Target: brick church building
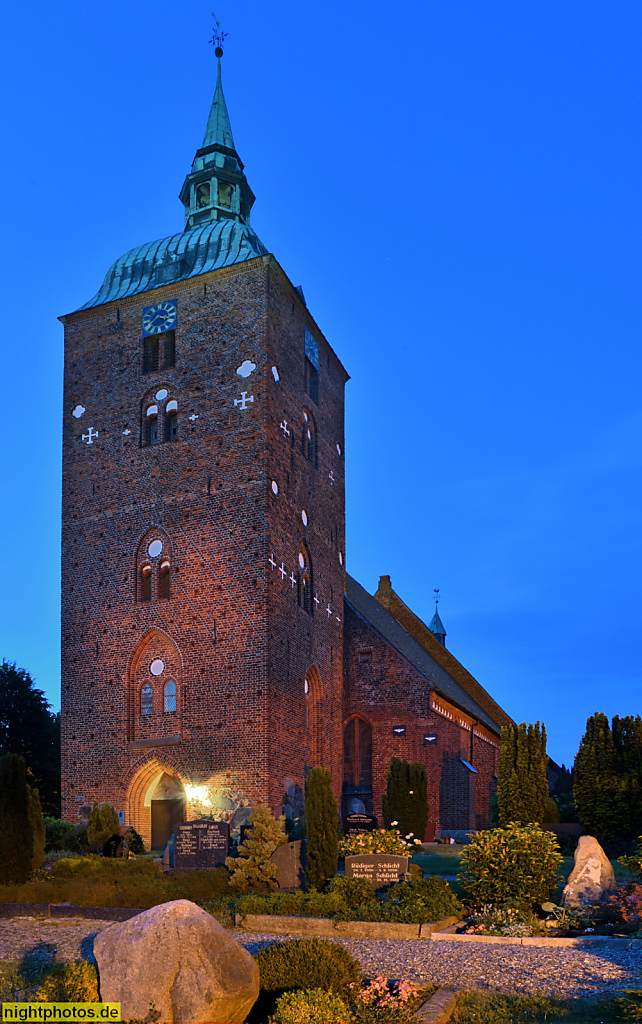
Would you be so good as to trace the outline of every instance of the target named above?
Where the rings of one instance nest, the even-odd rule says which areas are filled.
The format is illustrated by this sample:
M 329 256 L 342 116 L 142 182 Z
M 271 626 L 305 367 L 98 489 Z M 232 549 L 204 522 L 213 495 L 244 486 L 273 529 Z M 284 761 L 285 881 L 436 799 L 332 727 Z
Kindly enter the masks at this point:
M 330 769 L 342 808 L 381 812 L 381 795 L 392 754 L 427 765 L 431 825 L 444 832 L 486 826 L 496 778 L 500 727 L 510 719 L 445 647 L 445 632 L 437 613 L 429 628 L 406 607 L 384 575 L 373 597 L 345 572 L 344 389 L 349 375 L 307 308 L 301 287 L 295 287 L 249 225 L 254 198 L 234 143 L 223 93 L 218 47 L 217 85 L 204 139 L 179 194 L 185 210 L 185 230 L 128 251 L 111 266 L 96 297 L 62 319 L 65 329 L 62 562 L 62 816 L 73 821 L 86 816 L 94 800 L 110 802 L 155 847 L 163 845 L 177 820 L 211 814 L 238 827 L 257 803 L 298 817 L 306 771 L 319 763 Z

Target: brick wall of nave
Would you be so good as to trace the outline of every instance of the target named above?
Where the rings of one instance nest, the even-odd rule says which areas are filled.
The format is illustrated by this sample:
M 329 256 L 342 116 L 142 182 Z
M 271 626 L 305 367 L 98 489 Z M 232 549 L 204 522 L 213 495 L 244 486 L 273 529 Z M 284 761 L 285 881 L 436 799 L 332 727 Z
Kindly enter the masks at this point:
M 373 811 L 381 819 L 381 801 L 392 756 L 423 763 L 427 770 L 429 818 L 437 830 L 475 829 L 489 824 L 490 795 L 494 790 L 498 740 L 484 726 L 474 725 L 473 719 L 436 695 L 430 681 L 393 647 L 361 616 L 346 603 L 346 618 L 344 664 L 344 722 L 354 715 L 360 716 L 372 727 L 372 755 Z M 471 761 L 471 727 L 475 728 L 471 762 L 479 774 L 471 773 L 461 761 Z

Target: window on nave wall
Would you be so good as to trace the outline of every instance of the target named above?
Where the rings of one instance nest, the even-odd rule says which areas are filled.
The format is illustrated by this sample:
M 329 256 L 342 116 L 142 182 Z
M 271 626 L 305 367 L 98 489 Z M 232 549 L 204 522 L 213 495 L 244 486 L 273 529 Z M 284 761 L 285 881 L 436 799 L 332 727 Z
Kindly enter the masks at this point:
M 372 729 L 368 722 L 357 715 L 349 719 L 344 728 L 344 785 L 361 789 L 372 789 Z
M 168 538 L 164 531 L 157 529 L 151 529 L 145 536 L 139 544 L 136 562 L 136 598 L 137 602 L 149 602 L 159 600 L 168 600 L 171 595 L 171 552 Z
M 141 443 L 143 447 L 152 446 L 166 442 L 176 441 L 179 436 L 178 407 L 178 400 L 171 395 L 167 387 L 159 387 L 148 393 L 142 401 L 142 420 Z

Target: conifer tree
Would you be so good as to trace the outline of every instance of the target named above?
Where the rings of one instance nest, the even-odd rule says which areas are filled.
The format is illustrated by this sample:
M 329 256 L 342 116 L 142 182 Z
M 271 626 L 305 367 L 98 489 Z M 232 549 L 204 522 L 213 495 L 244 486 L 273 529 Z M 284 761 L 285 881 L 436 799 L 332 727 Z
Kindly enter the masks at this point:
M 306 885 L 308 889 L 321 890 L 329 879 L 336 874 L 338 862 L 337 806 L 332 791 L 331 773 L 323 767 L 315 767 L 310 772 L 306 780 L 305 789 L 306 851 Z
M 533 823 L 540 824 L 546 820 L 548 793 L 546 770 L 548 759 L 546 752 L 546 733 L 544 725 L 538 722 L 528 725 L 524 722 L 519 725 L 516 732 L 512 726 L 502 729 L 498 774 L 499 825 L 503 827 L 513 821 L 524 825 Z
M 615 731 L 611 728 L 608 718 L 604 713 L 596 713 L 587 720 L 586 731 L 581 741 L 574 765 L 573 788 L 578 817 L 589 833 L 600 837 L 637 835 L 640 823 L 638 798 L 640 777 L 636 770 L 635 742 L 638 729 L 635 719 L 614 719 Z
M 29 805 L 25 763 L 23 757 L 9 752 L 0 758 L 0 883 L 5 884 L 20 884 L 27 881 L 31 871 L 33 852 L 33 833 L 29 817 Z
M 28 811 L 29 821 L 31 826 L 33 839 L 32 850 L 31 871 L 39 869 L 45 861 L 45 852 L 46 838 L 44 821 L 42 813 L 39 792 L 37 788 L 27 785 Z
M 259 806 L 251 813 L 248 823 L 251 827 L 247 831 L 244 842 L 239 845 L 237 857 L 227 858 L 226 865 L 231 871 L 230 884 L 242 890 L 249 888 L 278 887 L 276 867 L 271 857 L 275 850 L 288 840 L 285 831 L 285 817 L 275 818 L 267 807 Z
M 90 845 L 102 846 L 112 835 L 119 833 L 119 826 L 118 814 L 114 807 L 108 803 L 100 804 L 94 802 L 87 824 L 87 838 Z
M 425 767 L 418 762 L 410 763 L 406 760 L 392 757 L 387 777 L 386 790 L 382 797 L 382 810 L 385 829 L 396 827 L 404 838 L 409 835 L 423 842 L 428 818 L 427 787 L 427 779 Z

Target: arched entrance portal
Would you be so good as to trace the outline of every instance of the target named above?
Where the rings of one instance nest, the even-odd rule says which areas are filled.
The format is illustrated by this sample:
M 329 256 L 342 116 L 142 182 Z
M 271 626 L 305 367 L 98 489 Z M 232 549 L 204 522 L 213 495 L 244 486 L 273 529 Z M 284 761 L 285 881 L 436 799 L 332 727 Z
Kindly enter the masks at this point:
M 127 820 L 139 833 L 147 846 L 157 850 L 163 849 L 177 824 L 186 819 L 186 797 L 183 781 L 174 769 L 155 760 L 141 767 L 132 780 L 127 792 Z

